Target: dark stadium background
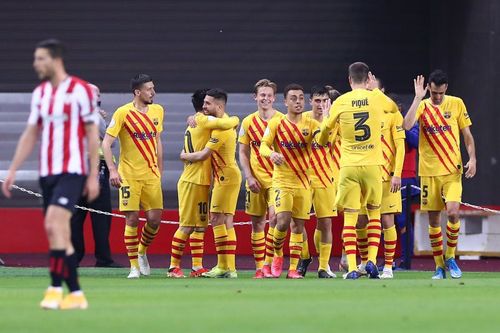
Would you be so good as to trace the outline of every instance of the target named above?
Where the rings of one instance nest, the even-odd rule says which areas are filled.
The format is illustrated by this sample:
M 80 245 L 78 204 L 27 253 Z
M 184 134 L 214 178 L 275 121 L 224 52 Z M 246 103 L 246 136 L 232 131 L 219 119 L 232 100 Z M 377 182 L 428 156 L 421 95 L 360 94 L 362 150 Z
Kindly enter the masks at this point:
M 434 68 L 441 68 L 448 72 L 450 79 L 449 93 L 463 98 L 472 117 L 478 157 L 478 175 L 472 180 L 464 180 L 464 200 L 481 204 L 498 204 L 500 144 L 496 130 L 500 124 L 500 105 L 498 94 L 500 44 L 499 39 L 500 3 L 494 0 L 476 1 L 299 1 L 295 0 L 281 1 L 159 1 L 38 1 L 19 0 L 2 2 L 0 20 L 0 92 L 31 92 L 37 81 L 31 66 L 33 49 L 36 42 L 47 37 L 58 37 L 70 46 L 66 62 L 69 71 L 99 85 L 104 92 L 128 92 L 128 79 L 138 72 L 152 73 L 160 93 L 175 92 L 188 93 L 200 87 L 219 86 L 233 93 L 249 93 L 254 82 L 264 77 L 274 80 L 281 87 L 290 82 L 299 82 L 307 89 L 316 84 L 332 84 L 342 91 L 347 91 L 346 68 L 349 63 L 359 60 L 367 62 L 376 74 L 384 78 L 389 91 L 408 97 L 412 92 L 412 78 L 419 73 L 427 74 Z

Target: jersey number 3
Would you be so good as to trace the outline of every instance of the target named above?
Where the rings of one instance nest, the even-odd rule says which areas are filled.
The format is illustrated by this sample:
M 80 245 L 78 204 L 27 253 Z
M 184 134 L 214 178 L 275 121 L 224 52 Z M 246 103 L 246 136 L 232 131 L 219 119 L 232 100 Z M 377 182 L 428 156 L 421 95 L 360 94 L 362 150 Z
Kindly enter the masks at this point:
M 360 130 L 363 131 L 363 135 L 355 135 L 355 140 L 358 141 L 364 141 L 368 140 L 371 136 L 371 132 L 370 127 L 366 124 L 365 124 L 369 117 L 369 113 L 367 112 L 359 112 L 353 114 L 354 119 L 358 119 L 354 126 L 356 132 Z

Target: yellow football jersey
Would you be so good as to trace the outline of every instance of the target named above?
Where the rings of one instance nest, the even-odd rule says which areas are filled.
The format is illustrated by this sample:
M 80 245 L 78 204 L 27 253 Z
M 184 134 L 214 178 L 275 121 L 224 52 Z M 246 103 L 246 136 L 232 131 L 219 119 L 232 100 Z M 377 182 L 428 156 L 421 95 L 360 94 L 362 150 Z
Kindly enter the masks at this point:
M 273 151 L 280 153 L 283 155 L 286 162 L 279 166 L 274 165 L 273 182 L 273 187 L 284 188 L 310 188 L 310 180 L 309 176 L 310 162 L 310 147 L 314 136 L 319 130 L 319 122 L 311 118 L 301 117 L 300 123 L 295 124 L 289 121 L 287 117 L 272 119 L 268 124 L 263 137 L 260 152 L 262 156 L 269 157 Z
M 329 117 L 324 120 L 321 125 L 321 131 L 318 142 L 322 144 L 326 143 L 331 131 L 334 127 L 337 121 L 339 124 L 339 130 L 342 140 L 340 166 L 358 166 L 383 165 L 383 160 L 381 138 L 381 131 L 383 110 L 383 106 L 381 100 L 380 91 L 376 92 L 363 89 L 355 89 L 339 97 L 332 105 L 329 113 Z
M 333 185 L 334 178 L 333 169 L 336 166 L 333 158 L 334 154 L 334 145 L 332 144 L 335 140 L 336 133 L 335 129 L 332 129 L 326 144 L 321 145 L 314 140 L 311 145 L 311 158 L 310 162 L 312 170 L 310 174 L 312 188 L 325 188 Z M 313 117 L 313 111 L 308 111 L 303 113 L 303 117 L 315 119 Z
M 217 129 L 225 130 L 233 128 L 237 126 L 239 121 L 237 117 L 218 118 L 211 116 L 207 116 L 200 112 L 195 114 L 196 128 L 187 127 L 184 137 L 184 151 L 190 153 L 202 150 L 205 146 L 210 138 L 212 130 Z M 184 162 L 184 169 L 181 175 L 180 180 L 200 185 L 210 185 L 212 169 L 210 159 L 206 159 L 206 160 L 194 163 L 188 162 Z
M 212 170 L 216 186 L 219 185 L 224 185 L 241 184 L 241 174 L 235 158 L 237 138 L 237 134 L 235 129 L 230 129 L 228 130 L 216 130 L 212 131 L 211 136 L 206 145 L 206 147 L 213 151 L 211 157 Z
M 382 148 L 384 160 L 384 164 L 382 166 L 382 177 L 384 181 L 389 181 L 393 175 L 400 177 L 401 175 L 401 170 L 396 170 L 396 164 L 402 168 L 404 157 L 404 153 L 402 156 L 403 160 L 396 162 L 396 140 L 405 139 L 405 132 L 403 126 L 403 118 L 395 102 L 391 98 L 387 97 L 384 109 L 382 129 Z
M 122 178 L 126 179 L 141 180 L 161 177 L 158 167 L 157 154 L 157 143 L 156 138 L 160 135 L 163 130 L 163 122 L 164 112 L 162 106 L 155 104 L 149 105 L 147 113 L 142 113 L 135 108 L 132 102 L 120 107 L 116 110 L 108 127 L 106 133 L 114 137 L 118 137 L 120 144 L 120 153 L 118 171 Z
M 429 98 L 421 101 L 417 109 L 416 118 L 419 122 L 420 131 L 419 140 L 419 176 L 437 176 L 463 172 L 463 170 L 460 147 L 460 130 L 471 125 L 472 123 L 462 99 L 453 96 L 445 95 L 442 104 L 438 106 L 434 106 Z
M 243 121 L 240 128 L 238 142 L 250 146 L 250 165 L 253 175 L 259 182 L 264 189 L 272 187 L 272 175 L 274 166 L 270 159 L 261 156 L 259 150 L 264 132 L 269 122 L 264 120 L 259 115 L 259 111 L 257 111 L 247 116 Z M 269 120 L 276 118 L 280 118 L 284 116 L 281 112 L 277 111 Z

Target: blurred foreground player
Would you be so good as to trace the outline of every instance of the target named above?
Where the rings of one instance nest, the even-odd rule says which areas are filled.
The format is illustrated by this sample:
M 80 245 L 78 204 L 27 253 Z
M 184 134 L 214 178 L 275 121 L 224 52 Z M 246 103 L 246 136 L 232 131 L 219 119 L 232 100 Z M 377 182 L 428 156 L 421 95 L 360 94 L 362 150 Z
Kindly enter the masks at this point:
M 462 190 L 462 176 L 463 168 L 467 169 L 464 177 L 473 178 L 476 172 L 476 159 L 474 139 L 470 130 L 471 121 L 462 98 L 446 95 L 448 84 L 448 77 L 442 70 L 436 70 L 430 74 L 428 85 L 424 89 L 424 77 L 420 75 L 414 81 L 415 97 L 404 119 L 404 126 L 406 130 L 410 130 L 418 119 L 420 128 L 419 147 L 419 174 L 421 182 L 421 209 L 429 213 L 429 236 L 436 266 L 436 270 L 433 279 L 442 279 L 446 277 L 445 269 L 448 269 L 452 278 L 460 278 L 462 273 L 455 260 L 455 251 L 457 246 L 460 225 L 459 212 Z M 441 230 L 440 217 L 441 212 L 445 207 L 448 219 L 446 232 L 447 236 L 447 249 L 443 259 L 443 239 Z M 463 136 L 469 160 L 465 166 L 462 165 L 460 146 L 460 131 Z M 430 98 L 423 100 L 428 90 L 430 91 Z
M 110 173 L 110 184 L 119 189 L 119 209 L 126 214 L 126 224 L 124 234 L 124 239 L 131 267 L 128 279 L 139 278 L 141 274 L 146 276 L 150 275 L 150 266 L 146 254 L 147 249 L 158 233 L 161 220 L 163 205 L 163 196 L 161 184 L 161 177 L 163 168 L 161 134 L 163 130 L 163 120 L 164 114 L 162 106 L 152 103 L 155 93 L 153 79 L 145 74 L 140 74 L 131 79 L 131 89 L 134 96 L 133 101 L 122 106 L 116 110 L 108 127 L 102 146 L 104 157 Z M 120 144 L 120 154 L 118 170 L 113 160 L 111 146 L 118 136 Z M 147 221 L 142 230 L 140 242 L 138 236 L 139 212 L 141 208 L 145 211 Z
M 45 309 L 86 309 L 88 304 L 79 284 L 77 272 L 77 262 L 71 242 L 70 227 L 70 220 L 76 204 L 84 193 L 91 202 L 99 195 L 98 172 L 98 134 L 96 108 L 96 102 L 88 83 L 78 78 L 67 74 L 63 61 L 64 47 L 60 41 L 52 39 L 38 43 L 35 50 L 33 67 L 42 83 L 33 91 L 30 114 L 27 126 L 20 139 L 7 176 L 2 188 L 4 195 L 11 197 L 10 189 L 15 180 L 15 172 L 30 154 L 39 136 L 41 136 L 40 155 L 40 186 L 42 190 L 45 217 L 44 222 L 49 244 L 51 286 L 47 290 L 40 306 Z M 67 283 L 70 293 L 63 298 L 62 279 Z M 86 160 L 87 152 L 91 164 Z

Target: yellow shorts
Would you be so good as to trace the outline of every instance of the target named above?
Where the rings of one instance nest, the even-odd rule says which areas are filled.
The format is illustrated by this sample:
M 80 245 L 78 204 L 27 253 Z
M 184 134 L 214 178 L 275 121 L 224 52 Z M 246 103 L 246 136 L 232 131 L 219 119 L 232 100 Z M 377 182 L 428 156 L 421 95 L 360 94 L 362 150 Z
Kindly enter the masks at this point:
M 292 218 L 296 218 L 300 219 L 309 220 L 310 217 L 309 214 L 312 203 L 311 189 L 295 188 L 274 188 L 275 211 L 277 215 L 279 212 L 292 212 Z
M 340 169 L 336 204 L 338 210 L 343 210 L 344 208 L 355 209 L 359 209 L 367 204 L 378 206 L 381 204 L 382 196 L 382 179 L 379 165 L 375 165 L 373 166 L 356 166 L 343 167 Z
M 200 185 L 184 181 L 179 181 L 177 185 L 179 209 L 179 225 L 183 227 L 207 227 L 208 223 L 208 207 L 210 186 L 206 185 Z
M 337 216 L 337 212 L 335 204 L 335 186 L 330 186 L 326 188 L 312 188 L 312 201 L 316 217 L 317 218 L 323 218 Z
M 156 179 L 138 180 L 128 180 L 124 179 L 119 190 L 119 207 L 120 211 L 139 211 L 141 208 L 145 211 L 156 209 L 163 209 L 163 199 L 161 183 L 161 179 L 155 178 Z
M 402 203 L 401 192 L 392 193 L 390 189 L 391 189 L 391 181 L 383 181 L 382 184 L 383 192 L 382 197 L 381 208 L 380 210 L 381 214 L 400 214 L 402 210 Z M 366 210 L 366 206 L 363 206 L 360 211 L 360 215 L 365 215 L 367 214 Z
M 239 184 L 218 185 L 216 184 L 213 188 L 211 197 L 210 212 L 213 213 L 221 213 L 233 215 L 235 214 L 236 207 L 239 194 L 240 186 Z
M 258 193 L 254 193 L 248 188 L 246 188 L 245 208 L 245 212 L 249 215 L 254 216 L 265 216 L 267 213 L 268 207 L 274 206 L 274 198 L 273 194 L 274 192 L 272 188 L 263 189 Z
M 462 174 L 449 174 L 451 175 L 439 176 L 420 176 L 421 184 L 421 209 L 425 211 L 440 211 L 444 209 L 446 202 L 461 202 L 462 190 Z

